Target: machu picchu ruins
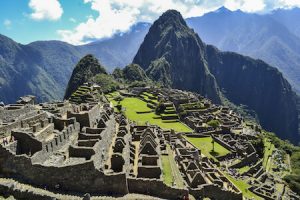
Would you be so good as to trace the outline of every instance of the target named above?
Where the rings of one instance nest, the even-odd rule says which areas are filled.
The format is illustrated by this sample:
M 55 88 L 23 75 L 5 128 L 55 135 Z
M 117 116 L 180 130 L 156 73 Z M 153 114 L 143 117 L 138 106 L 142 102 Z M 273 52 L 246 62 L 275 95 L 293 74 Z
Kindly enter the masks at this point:
M 0 4 L 1 32 L 12 34 L 12 39 L 0 34 L 0 200 L 164 200 L 300 200 L 300 88 L 297 84 L 300 80 L 300 24 L 296 19 L 300 18 L 299 0 L 270 2 L 265 0 L 258 1 L 242 0 L 210 1 L 172 0 L 168 1 L 38 0 L 30 0 L 16 4 L 17 0 L 2 0 Z M 17 38 L 24 39 L 25 43 L 20 42 Z
M 283 181 L 280 173 L 291 170 L 288 162 L 284 162 L 285 153 L 272 146 L 272 152 L 262 149 L 257 143 L 263 131 L 258 125 L 247 123 L 243 118 L 228 107 L 214 104 L 209 100 L 195 93 L 174 89 L 154 87 L 131 87 L 104 94 L 99 86 L 93 83 L 85 83 L 65 101 L 36 104 L 34 96 L 21 97 L 15 104 L 2 105 L 0 109 L 1 124 L 0 169 L 0 193 L 20 199 L 98 199 L 112 197 L 121 197 L 125 199 L 249 199 L 299 199 L 298 195 L 291 190 Z M 271 143 L 265 139 L 262 148 L 268 149 Z M 150 114 L 152 120 L 148 120 Z M 125 102 L 131 101 L 130 105 Z

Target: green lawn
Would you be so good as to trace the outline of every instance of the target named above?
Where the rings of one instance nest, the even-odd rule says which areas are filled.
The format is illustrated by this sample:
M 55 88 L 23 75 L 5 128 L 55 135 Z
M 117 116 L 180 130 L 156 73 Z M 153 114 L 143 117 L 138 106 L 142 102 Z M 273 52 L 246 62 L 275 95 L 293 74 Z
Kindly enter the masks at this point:
M 238 170 L 240 174 L 242 174 L 248 171 L 249 171 L 250 167 L 248 166 L 244 166 L 238 169 Z
M 121 104 L 124 110 L 125 114 L 128 118 L 129 119 L 135 121 L 139 124 L 144 124 L 147 122 L 151 123 L 149 124 L 157 125 L 164 129 L 173 129 L 177 132 L 192 132 L 192 130 L 184 124 L 180 122 L 171 122 L 164 123 L 160 116 L 155 114 L 154 112 L 149 113 L 137 114 L 137 112 L 140 112 L 151 111 L 151 109 L 147 107 L 147 103 L 137 98 L 124 98 L 121 102 Z
M 245 181 L 247 180 L 236 179 L 227 174 L 223 173 L 238 189 L 242 192 L 244 197 L 251 199 L 259 200 L 263 200 L 263 199 L 250 191 L 247 189 L 251 186 Z
M 168 155 L 162 155 L 162 163 L 163 169 L 164 183 L 171 186 L 173 181 L 175 183 L 176 187 L 181 188 L 185 187 L 184 186 L 184 182 L 179 170 L 177 166 L 173 156 L 173 152 L 170 147 L 171 146 L 167 145 L 167 149 Z
M 269 169 L 270 167 L 270 162 L 271 164 L 269 157 L 271 157 L 272 154 L 275 147 L 274 146 L 269 140 L 270 139 L 265 138 L 264 141 L 264 151 L 263 166 L 265 169 Z
M 191 137 L 186 137 L 187 140 L 199 149 L 200 149 L 203 154 L 210 158 L 215 159 L 216 156 L 223 156 L 231 152 L 216 142 L 214 142 L 214 147 L 215 153 L 212 152 L 213 147 L 212 142 L 212 138 L 210 137 L 199 138 Z
M 171 165 L 169 160 L 169 156 L 167 155 L 162 155 L 161 159 L 162 159 L 163 175 L 164 179 L 164 183 L 171 186 L 173 181 L 172 172 Z

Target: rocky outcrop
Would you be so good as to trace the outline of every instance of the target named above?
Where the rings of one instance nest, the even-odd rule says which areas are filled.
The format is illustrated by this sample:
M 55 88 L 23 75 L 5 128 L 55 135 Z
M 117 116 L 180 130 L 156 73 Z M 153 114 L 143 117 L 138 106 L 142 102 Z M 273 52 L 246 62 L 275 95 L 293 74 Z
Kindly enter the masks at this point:
M 209 68 L 211 72 L 215 77 L 220 88 L 225 96 L 232 102 L 237 105 L 246 105 L 249 109 L 254 110 L 257 114 L 260 122 L 266 130 L 273 131 L 280 137 L 284 139 L 288 139 L 294 142 L 299 141 L 298 128 L 298 120 L 297 101 L 296 96 L 287 80 L 283 78 L 283 74 L 273 67 L 260 60 L 257 60 L 234 53 L 228 52 L 221 52 L 212 46 L 207 46 L 207 60 L 209 64 Z
M 220 103 L 219 91 L 214 76 L 209 71 L 205 58 L 205 45 L 194 31 L 188 28 L 184 20 L 178 11 L 170 10 L 163 14 L 151 27 L 133 61 L 133 63 L 139 64 L 143 69 L 147 71 L 148 75 L 156 81 L 159 81 L 165 85 L 180 89 L 184 89 L 201 93 L 215 102 Z
M 86 82 L 88 82 L 90 79 L 98 74 L 107 74 L 105 68 L 101 66 L 97 59 L 92 55 L 88 54 L 80 60 L 73 71 L 66 90 L 64 99 L 68 99 L 71 95 L 71 94 L 77 90 L 77 88 Z

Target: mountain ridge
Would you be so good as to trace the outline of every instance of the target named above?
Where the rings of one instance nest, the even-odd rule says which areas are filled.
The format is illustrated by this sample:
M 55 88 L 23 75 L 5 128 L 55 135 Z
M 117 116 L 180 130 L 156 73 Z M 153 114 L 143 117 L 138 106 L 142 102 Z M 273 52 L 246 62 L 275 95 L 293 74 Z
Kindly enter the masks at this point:
M 258 60 L 232 52 L 222 52 L 212 45 L 206 45 L 193 30 L 188 27 L 182 17 L 178 20 L 179 13 L 173 10 L 169 10 L 153 23 L 134 59 L 133 63 L 139 64 L 148 74 L 154 68 L 169 70 L 171 83 L 171 87 L 197 92 L 219 104 L 223 94 L 230 101 L 237 105 L 244 104 L 257 113 L 261 124 L 269 130 L 276 132 L 282 138 L 293 140 L 299 140 L 297 132 L 298 130 L 298 117 L 296 96 L 287 80 L 285 79 L 280 71 L 261 60 Z M 158 64 L 152 67 L 156 61 Z M 279 115 L 271 114 L 275 112 Z

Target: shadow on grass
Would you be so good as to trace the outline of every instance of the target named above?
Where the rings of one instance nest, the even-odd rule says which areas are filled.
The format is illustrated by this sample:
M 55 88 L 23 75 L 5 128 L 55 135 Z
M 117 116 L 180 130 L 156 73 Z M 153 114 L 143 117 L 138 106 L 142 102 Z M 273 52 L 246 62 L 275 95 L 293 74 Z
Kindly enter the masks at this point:
M 219 156 L 219 153 L 212 150 L 209 152 L 212 156 L 216 157 Z

